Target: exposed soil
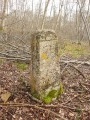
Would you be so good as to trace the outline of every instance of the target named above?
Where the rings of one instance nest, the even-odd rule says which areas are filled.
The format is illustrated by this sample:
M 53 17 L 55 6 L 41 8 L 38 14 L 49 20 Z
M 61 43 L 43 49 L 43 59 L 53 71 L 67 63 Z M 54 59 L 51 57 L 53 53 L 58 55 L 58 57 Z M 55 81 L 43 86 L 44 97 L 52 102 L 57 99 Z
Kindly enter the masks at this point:
M 30 92 L 30 87 L 25 85 L 23 81 L 29 80 L 30 75 L 29 73 L 29 69 L 25 70 L 27 71 L 22 71 L 18 70 L 16 66 L 13 62 L 9 61 L 5 61 L 1 64 L 0 65 L 0 120 L 90 120 L 90 65 L 86 64 L 82 64 L 72 63 L 66 67 L 65 71 L 63 71 L 61 78 L 62 84 L 63 82 L 64 90 L 65 90 L 63 95 L 59 97 L 56 101 L 49 105 L 45 105 L 44 103 L 39 103 L 34 100 L 30 97 L 28 93 Z M 8 93 L 8 92 L 12 94 L 10 96 L 6 103 L 1 99 L 2 94 Z M 61 67 L 61 71 L 64 69 L 66 64 L 65 63 L 61 63 L 60 65 Z M 85 61 L 86 59 L 81 58 L 80 60 Z M 87 59 L 89 62 L 90 60 L 89 58 L 88 58 Z M 66 60 L 66 59 L 67 58 L 63 59 Z M 77 70 L 76 68 L 77 66 Z

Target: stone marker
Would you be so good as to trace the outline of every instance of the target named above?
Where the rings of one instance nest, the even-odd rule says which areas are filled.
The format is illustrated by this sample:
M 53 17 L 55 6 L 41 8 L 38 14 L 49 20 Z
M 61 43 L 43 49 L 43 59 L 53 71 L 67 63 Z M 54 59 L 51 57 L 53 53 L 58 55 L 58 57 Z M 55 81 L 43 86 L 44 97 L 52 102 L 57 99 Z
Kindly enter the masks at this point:
M 31 47 L 31 54 L 32 52 L 31 59 L 31 80 L 30 82 L 32 95 L 33 95 L 43 101 L 47 103 L 49 103 L 56 99 L 58 96 L 60 92 L 60 67 L 58 57 L 58 40 L 56 35 L 54 31 L 48 30 L 41 30 L 43 31 L 38 31 L 32 34 Z

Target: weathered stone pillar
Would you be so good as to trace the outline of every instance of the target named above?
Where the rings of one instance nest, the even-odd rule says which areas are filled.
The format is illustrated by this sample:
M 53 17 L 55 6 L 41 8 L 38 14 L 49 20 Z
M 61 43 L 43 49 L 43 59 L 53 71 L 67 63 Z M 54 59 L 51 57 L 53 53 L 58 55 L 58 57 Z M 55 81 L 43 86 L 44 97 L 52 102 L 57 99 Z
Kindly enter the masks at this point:
M 32 64 L 31 62 L 32 69 L 30 85 L 31 84 L 32 91 L 31 91 L 33 95 L 34 95 L 40 99 L 47 103 L 49 103 L 57 98 L 60 92 L 60 76 L 59 78 L 60 72 L 60 67 L 58 57 L 58 40 L 56 35 L 55 32 L 48 30 L 41 30 L 43 31 L 38 31 L 33 34 L 32 37 L 31 45 L 32 55 Z

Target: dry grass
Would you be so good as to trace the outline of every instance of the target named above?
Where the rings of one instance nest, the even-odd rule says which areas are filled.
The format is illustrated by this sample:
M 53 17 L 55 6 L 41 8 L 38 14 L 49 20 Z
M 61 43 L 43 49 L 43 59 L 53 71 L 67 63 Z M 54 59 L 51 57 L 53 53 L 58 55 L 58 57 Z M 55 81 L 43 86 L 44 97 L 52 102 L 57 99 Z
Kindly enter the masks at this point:
M 87 43 L 83 42 L 84 43 L 78 44 L 73 42 L 67 41 L 64 42 L 60 44 L 59 55 L 61 56 L 66 55 L 70 55 L 75 58 L 81 57 L 82 56 L 86 56 L 90 55 L 90 48 Z

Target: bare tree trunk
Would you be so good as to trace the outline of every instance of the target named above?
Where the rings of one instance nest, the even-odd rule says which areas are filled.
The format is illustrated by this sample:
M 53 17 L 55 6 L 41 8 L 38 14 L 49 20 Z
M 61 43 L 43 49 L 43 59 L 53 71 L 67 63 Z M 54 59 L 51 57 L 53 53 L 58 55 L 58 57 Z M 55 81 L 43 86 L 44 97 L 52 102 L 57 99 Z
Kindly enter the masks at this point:
M 88 39 L 89 45 L 90 47 L 90 40 L 89 31 L 88 24 L 86 20 L 84 15 L 83 15 L 82 11 L 79 12 L 81 12 L 81 17 L 84 24 L 84 28 L 85 27 Z M 77 0 L 79 5 L 80 10 L 81 10 L 81 9 L 79 0 Z
M 47 1 L 44 12 L 43 18 L 42 22 L 41 29 L 43 29 L 45 20 L 45 18 L 47 10 L 50 0 L 47 0 Z
M 31 20 L 32 19 L 31 24 L 31 28 L 32 30 L 34 26 L 33 25 L 34 13 L 34 5 L 33 0 L 32 1 L 32 16 Z
M 62 3 L 60 1 L 59 5 L 59 11 L 58 15 L 54 29 L 56 31 L 60 18 L 61 13 L 63 4 L 63 0 Z
M 88 7 L 85 19 L 86 23 L 87 21 L 87 26 L 89 31 L 88 32 L 90 37 L 90 28 L 89 19 L 87 18 L 89 18 L 90 6 L 90 0 L 89 0 Z M 85 33 L 86 35 L 86 31 L 84 29 L 82 35 L 83 33 L 83 36 L 81 40 L 85 39 L 84 38 Z M 86 39 L 87 39 L 87 38 L 86 37 Z
M 41 12 L 41 10 L 42 0 L 40 0 L 39 8 L 38 17 L 37 28 L 39 28 L 39 23 Z
M 78 41 L 79 43 L 79 38 L 78 34 L 79 36 L 79 32 L 78 19 L 78 4 L 76 4 L 76 24 L 75 22 L 76 26 L 76 38 Z
M 6 12 L 7 0 L 4 0 L 3 7 L 2 15 L 0 28 L 1 29 L 3 30 L 4 22 L 5 14 Z

